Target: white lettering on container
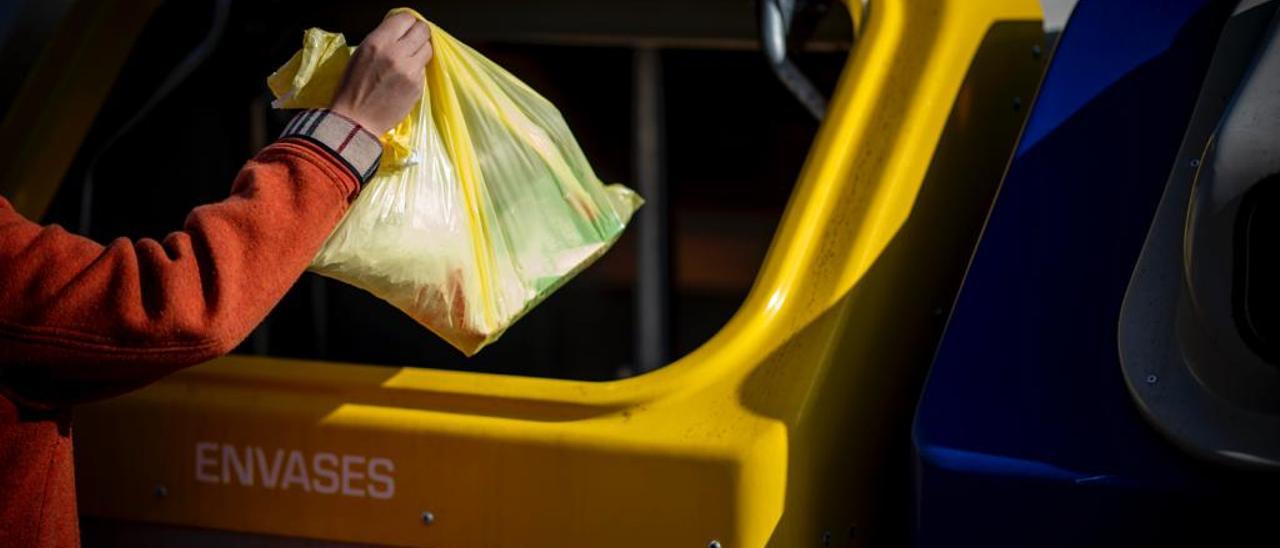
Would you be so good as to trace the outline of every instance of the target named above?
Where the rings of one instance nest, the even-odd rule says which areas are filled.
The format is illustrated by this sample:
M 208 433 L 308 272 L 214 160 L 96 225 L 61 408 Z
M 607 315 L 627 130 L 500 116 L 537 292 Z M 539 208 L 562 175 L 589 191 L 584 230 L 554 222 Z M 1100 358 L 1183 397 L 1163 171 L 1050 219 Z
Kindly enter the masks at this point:
M 290 490 L 327 495 L 339 494 L 343 496 L 388 500 L 395 496 L 395 464 L 390 458 L 325 452 L 308 453 L 297 449 L 269 448 L 200 441 L 195 444 L 195 479 L 202 483 L 256 487 L 274 490 Z
M 218 448 L 218 444 L 211 442 L 196 442 L 195 471 L 196 480 L 205 483 L 219 483 L 219 478 L 216 473 L 209 472 L 210 467 L 216 467 L 218 463 L 217 459 L 209 455 L 210 451 L 216 453 Z
M 234 473 L 239 483 L 246 486 L 252 486 L 254 482 L 252 451 L 249 447 L 245 447 L 243 460 L 240 455 L 240 451 L 233 445 L 222 445 L 222 483 L 230 483 L 230 474 Z
M 353 455 L 342 455 L 342 494 L 346 496 L 361 497 L 365 496 L 365 490 L 354 488 L 352 480 L 364 480 L 364 473 L 359 470 L 363 468 L 365 460 L 363 456 Z
M 312 468 L 316 477 L 313 481 L 313 488 L 315 492 L 323 494 L 334 494 L 338 492 L 340 479 L 337 471 L 338 457 L 332 453 L 323 452 L 314 454 L 312 461 Z M 322 479 L 327 481 L 322 483 Z
M 295 484 L 300 485 L 303 491 L 310 492 L 310 483 L 307 472 L 307 469 L 301 452 L 292 450 L 289 454 L 289 459 L 285 468 L 285 472 L 281 488 L 284 490 L 289 490 L 291 484 Z
M 392 475 L 395 469 L 394 462 L 386 458 L 377 457 L 369 459 L 369 465 L 368 474 L 371 481 L 367 488 L 369 496 L 373 498 L 386 500 L 394 496 L 395 485 Z

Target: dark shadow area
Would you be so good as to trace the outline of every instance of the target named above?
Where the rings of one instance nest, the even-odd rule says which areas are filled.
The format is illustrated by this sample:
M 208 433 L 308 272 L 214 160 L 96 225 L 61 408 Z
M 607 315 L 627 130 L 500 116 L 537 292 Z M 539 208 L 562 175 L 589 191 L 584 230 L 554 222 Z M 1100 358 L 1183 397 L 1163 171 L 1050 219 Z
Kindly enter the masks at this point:
M 1253 350 L 1273 365 L 1280 365 L 1280 283 L 1280 263 L 1275 254 L 1267 251 L 1276 249 L 1276 239 L 1280 232 L 1280 174 L 1275 174 L 1257 183 L 1245 196 L 1237 217 L 1234 245 L 1235 260 L 1233 286 L 1233 314 L 1240 333 Z

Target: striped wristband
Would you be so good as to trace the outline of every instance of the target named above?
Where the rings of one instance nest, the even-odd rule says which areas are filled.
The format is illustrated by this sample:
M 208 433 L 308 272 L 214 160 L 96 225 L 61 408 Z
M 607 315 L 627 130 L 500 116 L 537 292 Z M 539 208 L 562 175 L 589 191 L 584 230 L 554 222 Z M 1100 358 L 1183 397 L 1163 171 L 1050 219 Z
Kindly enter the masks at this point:
M 300 112 L 288 123 L 282 133 L 281 138 L 298 138 L 310 141 L 326 149 L 342 161 L 359 181 L 363 185 L 376 173 L 382 153 L 382 146 L 377 136 L 365 129 L 357 123 L 341 115 L 325 109 L 313 109 Z

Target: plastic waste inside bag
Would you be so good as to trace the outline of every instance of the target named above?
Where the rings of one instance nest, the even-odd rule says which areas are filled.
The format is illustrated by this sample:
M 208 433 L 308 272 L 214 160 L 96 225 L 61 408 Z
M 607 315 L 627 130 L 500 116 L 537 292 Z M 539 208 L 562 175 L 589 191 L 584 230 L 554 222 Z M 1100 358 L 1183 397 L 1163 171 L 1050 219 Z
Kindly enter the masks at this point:
M 469 356 L 500 336 L 512 323 L 613 245 L 642 201 L 631 189 L 599 182 L 557 108 L 515 77 L 431 23 L 433 57 L 427 66 L 424 96 L 405 120 L 382 137 L 384 152 L 380 167 L 310 265 L 311 271 L 355 285 L 393 304 Z M 312 28 L 305 33 L 303 48 L 267 80 L 278 109 L 328 107 L 353 51 L 342 35 Z

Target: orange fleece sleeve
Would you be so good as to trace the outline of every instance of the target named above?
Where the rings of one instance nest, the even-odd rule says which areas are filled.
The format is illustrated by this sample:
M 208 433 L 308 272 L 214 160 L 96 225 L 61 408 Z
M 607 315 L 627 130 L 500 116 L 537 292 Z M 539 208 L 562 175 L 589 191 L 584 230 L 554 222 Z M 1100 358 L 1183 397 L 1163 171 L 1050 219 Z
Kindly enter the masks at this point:
M 182 228 L 159 241 L 116 239 L 105 246 L 54 226 L 42 227 L 24 218 L 0 198 L 0 389 L 27 405 L 58 406 L 116 394 L 141 386 L 175 370 L 220 356 L 236 347 L 267 314 L 301 275 L 360 189 L 360 173 L 351 169 L 351 163 L 318 140 L 289 136 L 265 148 L 240 170 L 227 200 L 193 209 Z

